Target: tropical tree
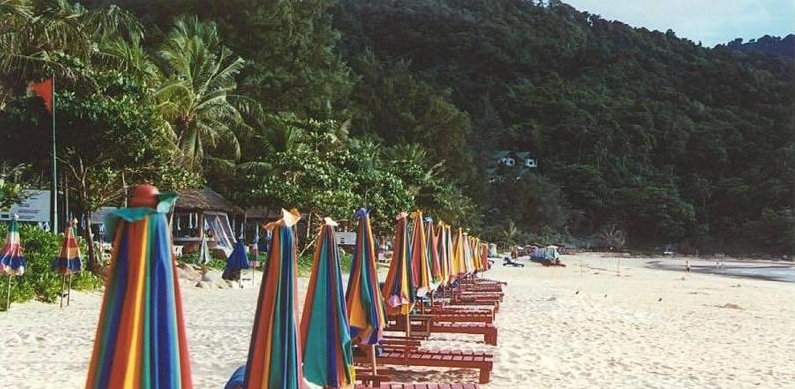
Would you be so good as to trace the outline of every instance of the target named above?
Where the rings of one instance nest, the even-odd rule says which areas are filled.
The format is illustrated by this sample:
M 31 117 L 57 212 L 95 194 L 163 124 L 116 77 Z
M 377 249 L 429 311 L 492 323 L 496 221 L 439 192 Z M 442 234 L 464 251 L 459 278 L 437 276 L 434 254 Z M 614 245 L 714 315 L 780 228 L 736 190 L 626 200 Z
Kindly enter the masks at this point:
M 167 80 L 155 93 L 160 112 L 168 122 L 182 152 L 184 164 L 194 170 L 200 170 L 202 160 L 208 148 L 217 148 L 222 144 L 230 148 L 231 152 L 223 157 L 236 160 L 240 154 L 240 146 L 235 132 L 248 130 L 239 108 L 250 100 L 233 94 L 236 87 L 235 77 L 243 67 L 244 61 L 222 45 L 215 23 L 202 23 L 194 16 L 184 16 L 176 19 L 173 28 L 167 35 L 157 54 L 164 64 L 162 71 Z

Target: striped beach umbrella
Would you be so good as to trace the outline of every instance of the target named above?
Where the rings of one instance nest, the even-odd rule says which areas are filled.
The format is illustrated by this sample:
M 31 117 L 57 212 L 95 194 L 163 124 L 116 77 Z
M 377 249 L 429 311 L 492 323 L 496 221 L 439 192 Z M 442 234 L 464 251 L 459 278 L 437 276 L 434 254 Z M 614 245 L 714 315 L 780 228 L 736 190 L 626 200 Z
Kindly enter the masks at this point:
M 9 225 L 6 239 L 0 259 L 0 275 L 19 276 L 24 275 L 26 264 L 23 254 L 18 227 L 17 217 L 15 214 Z
M 454 269 L 453 260 L 453 252 L 452 233 L 450 225 L 445 224 L 443 225 L 444 237 L 444 244 L 442 248 L 444 253 L 442 257 L 444 260 L 444 267 L 446 270 L 445 284 L 448 285 L 454 280 L 456 274 Z
M 466 273 L 464 242 L 465 241 L 464 237 L 463 230 L 459 228 L 458 232 L 453 240 L 452 258 L 453 268 L 454 269 L 453 274 L 455 279 L 463 277 Z
M 385 313 L 381 291 L 378 286 L 378 280 L 376 260 L 375 243 L 371 227 L 369 215 L 367 209 L 361 209 L 356 212 L 355 216 L 358 220 L 356 243 L 346 294 L 346 302 L 349 318 L 350 332 L 353 343 L 362 346 L 369 346 L 372 372 L 377 376 L 377 365 L 375 359 L 375 346 L 383 339 L 383 330 L 386 324 Z
M 172 257 L 171 234 L 166 215 L 176 200 L 176 193 L 159 194 L 154 186 L 142 185 L 135 188 L 130 204 L 132 208 L 119 209 L 107 216 L 105 223 L 109 232 L 114 238 L 114 251 L 110 264 L 86 385 L 86 389 L 124 388 L 192 389 L 190 362 L 180 293 L 175 263 Z
M 9 226 L 6 239 L 0 259 L 0 275 L 4 275 L 8 276 L 7 285 L 6 311 L 10 308 L 10 301 L 12 276 L 21 276 L 25 273 L 26 262 L 23 255 L 17 221 L 17 215 L 14 215 Z
M 423 215 L 419 210 L 412 213 L 412 233 L 410 255 L 410 261 L 411 265 L 413 286 L 418 297 L 423 297 L 431 291 L 432 285 L 432 272 L 428 258 L 427 243 Z
M 402 211 L 397 217 L 397 221 L 393 251 L 393 253 L 388 272 L 382 291 L 385 301 L 387 313 L 395 315 L 399 314 L 407 316 L 413 307 L 415 300 L 415 293 L 412 281 L 412 270 L 409 261 L 410 256 L 408 231 L 406 219 L 408 215 Z
M 51 270 L 59 274 L 68 275 L 78 273 L 82 270 L 82 264 L 79 247 L 74 232 L 78 221 L 74 220 L 71 226 L 67 227 L 64 232 L 64 236 L 59 255 L 52 261 Z
M 471 240 L 468 233 L 465 232 L 463 235 L 463 243 L 462 241 L 463 248 L 463 252 L 464 274 L 469 275 L 473 273 L 475 269 L 473 260 Z
M 307 381 L 325 388 L 338 388 L 351 386 L 355 379 L 351 338 L 342 280 L 339 251 L 336 241 L 334 229 L 338 224 L 327 217 L 316 242 L 314 260 L 301 320 L 301 337 L 303 349 L 303 372 Z
M 272 239 L 260 289 L 246 366 L 243 387 L 247 389 L 298 389 L 304 387 L 301 350 L 298 326 L 296 297 L 297 293 L 297 263 L 296 242 L 293 227 L 300 219 L 298 211 L 294 209 L 290 211 L 282 210 L 283 217 L 278 221 L 267 225 L 265 229 L 272 230 Z
M 346 300 L 349 317 L 350 332 L 354 343 L 364 345 L 376 345 L 382 340 L 385 323 L 383 297 L 378 285 L 375 244 L 367 209 L 360 209 L 356 214 L 358 221 L 356 244 L 346 294 Z
M 76 218 L 65 230 L 64 235 L 59 255 L 52 261 L 51 270 L 62 275 L 62 280 L 60 296 L 60 305 L 63 306 L 64 289 L 66 282 L 68 277 L 68 287 L 66 295 L 67 299 L 67 306 L 70 302 L 71 288 L 71 274 L 78 273 L 82 270 L 82 263 L 78 244 L 74 234 L 77 224 Z
M 439 255 L 439 237 L 435 230 L 433 221 L 430 217 L 426 217 L 426 237 L 427 241 L 426 245 L 427 249 L 427 257 L 430 264 L 432 285 L 431 287 L 434 291 L 442 282 L 442 267 Z

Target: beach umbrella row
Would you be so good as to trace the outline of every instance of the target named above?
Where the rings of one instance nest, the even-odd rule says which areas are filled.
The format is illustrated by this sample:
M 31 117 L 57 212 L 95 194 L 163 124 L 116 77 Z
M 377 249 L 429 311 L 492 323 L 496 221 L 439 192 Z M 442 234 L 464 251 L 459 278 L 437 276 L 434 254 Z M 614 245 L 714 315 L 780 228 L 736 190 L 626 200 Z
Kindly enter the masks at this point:
M 417 259 L 418 285 L 430 289 L 435 279 L 441 284 L 454 273 L 445 270 L 451 266 L 449 227 L 442 224 L 438 233 L 424 224 L 421 213 L 413 214 L 416 243 L 409 238 L 407 214 L 401 213 L 397 219 L 394 256 L 383 289 L 379 290 L 376 269 L 374 241 L 367 210 L 358 211 L 357 243 L 347 291 L 343 293 L 339 254 L 334 229 L 337 224 L 328 218 L 317 239 L 312 271 L 303 314 L 299 325 L 296 300 L 297 290 L 297 258 L 294 226 L 301 217 L 296 210 L 283 211 L 282 219 L 267 226 L 273 237 L 261 284 L 246 364 L 242 369 L 240 388 L 305 388 L 304 380 L 326 387 L 348 387 L 356 380 L 352 362 L 352 344 L 363 346 L 377 344 L 382 338 L 386 312 L 408 316 L 416 297 L 411 259 Z M 105 220 L 116 247 L 110 264 L 86 388 L 191 388 L 190 367 L 179 288 L 170 242 L 170 233 L 165 215 L 172 207 L 176 196 L 160 193 L 152 186 L 138 186 L 134 191 L 132 207 L 115 211 Z M 233 254 L 230 260 L 242 268 L 246 255 Z M 425 255 L 412 256 L 416 250 Z

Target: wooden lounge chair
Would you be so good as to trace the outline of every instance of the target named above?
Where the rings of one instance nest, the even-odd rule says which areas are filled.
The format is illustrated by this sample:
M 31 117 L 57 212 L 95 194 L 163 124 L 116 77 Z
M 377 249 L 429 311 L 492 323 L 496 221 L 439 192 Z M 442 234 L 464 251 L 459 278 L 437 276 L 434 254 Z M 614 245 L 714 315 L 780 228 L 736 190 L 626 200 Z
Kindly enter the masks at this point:
M 473 298 L 487 300 L 495 300 L 501 302 L 503 301 L 504 293 L 495 291 L 480 291 L 460 290 L 462 291 L 457 291 L 452 294 L 452 299 L 465 298 Z
M 393 365 L 438 367 L 479 369 L 479 383 L 484 384 L 490 382 L 490 375 L 493 368 L 493 354 L 479 351 L 475 352 L 455 350 L 406 350 L 399 348 L 390 348 L 384 347 L 377 359 L 378 364 Z M 355 355 L 354 362 L 361 363 L 369 363 L 367 356 Z
M 493 345 L 497 345 L 497 336 L 498 332 L 496 327 L 493 323 L 477 322 L 442 322 L 429 319 L 430 326 L 426 327 L 422 325 L 412 325 L 411 333 L 421 333 L 429 328 L 431 334 L 436 333 L 447 333 L 464 334 L 483 335 L 483 339 L 486 344 Z M 389 320 L 386 330 L 391 331 L 405 331 L 405 323 L 400 320 L 395 321 Z M 416 321 L 412 319 L 413 324 Z
M 439 310 L 423 314 L 417 314 L 413 316 L 428 317 L 432 320 L 438 322 L 472 322 L 493 323 L 495 318 L 494 317 L 493 310 L 484 311 L 464 310 L 451 310 L 447 311 L 443 310 Z
M 478 384 L 470 383 L 414 383 L 410 384 L 406 383 L 384 383 L 374 386 L 356 385 L 353 389 L 478 389 L 480 388 Z
M 452 299 L 447 302 L 439 302 L 439 304 L 443 304 L 446 306 L 467 306 L 465 307 L 474 306 L 489 307 L 493 309 L 495 313 L 499 311 L 500 302 L 492 300 L 486 299 L 470 298 L 466 298 Z

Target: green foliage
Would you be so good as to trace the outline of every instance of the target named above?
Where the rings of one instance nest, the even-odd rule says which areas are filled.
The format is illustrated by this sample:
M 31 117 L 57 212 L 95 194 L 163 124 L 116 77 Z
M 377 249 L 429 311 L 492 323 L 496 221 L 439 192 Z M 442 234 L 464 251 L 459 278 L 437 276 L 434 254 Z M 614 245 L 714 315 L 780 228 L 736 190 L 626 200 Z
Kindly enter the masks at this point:
M 647 31 L 576 10 L 562 2 L 440 0 L 378 1 L 340 0 L 334 8 L 335 26 L 343 33 L 342 52 L 362 78 L 356 89 L 356 119 L 367 129 L 391 140 L 420 142 L 451 170 L 453 159 L 438 148 L 433 126 L 427 134 L 411 132 L 422 111 L 430 106 L 428 96 L 444 96 L 448 104 L 470 116 L 473 129 L 464 141 L 479 148 L 467 153 L 480 168 L 464 188 L 487 211 L 486 222 L 495 226 L 510 217 L 524 230 L 538 234 L 546 229 L 562 235 L 570 233 L 584 237 L 597 235 L 602 226 L 618 223 L 626 229 L 629 245 L 667 244 L 689 239 L 704 252 L 719 250 L 785 252 L 786 243 L 761 231 L 769 223 L 786 228 L 784 215 L 795 197 L 792 155 L 795 125 L 791 118 L 794 63 L 777 58 L 740 54 L 724 46 L 708 49 L 668 32 Z M 540 190 L 505 183 L 485 173 L 493 150 L 530 150 L 539 158 Z M 439 131 L 450 137 L 456 148 L 463 149 L 450 131 Z
M 59 274 L 51 271 L 51 261 L 58 256 L 63 236 L 50 234 L 32 225 L 20 224 L 20 237 L 23 248 L 23 253 L 27 263 L 25 274 L 18 277 L 12 277 L 12 302 L 22 302 L 34 299 L 39 301 L 51 303 L 57 301 L 61 286 L 62 278 Z M 92 290 L 102 286 L 104 281 L 90 272 L 83 272 L 72 276 L 72 289 L 77 290 Z M 4 239 L 7 233 L 7 227 L 4 223 L 0 228 L 0 236 Z M 7 277 L 2 277 L 2 290 L 6 288 Z M 0 300 L 0 308 L 5 309 L 5 297 Z M 81 241 L 81 254 L 86 252 L 85 244 Z M 0 242 L 0 247 L 4 243 Z

